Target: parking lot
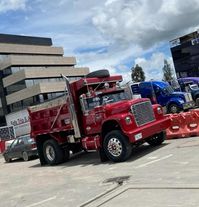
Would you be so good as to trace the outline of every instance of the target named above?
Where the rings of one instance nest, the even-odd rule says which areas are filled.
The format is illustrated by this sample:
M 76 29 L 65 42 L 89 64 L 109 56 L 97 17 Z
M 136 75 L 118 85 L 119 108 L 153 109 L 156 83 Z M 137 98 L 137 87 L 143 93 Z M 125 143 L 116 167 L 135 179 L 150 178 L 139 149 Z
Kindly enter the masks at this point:
M 53 167 L 49 166 L 41 167 L 38 159 L 25 162 L 18 160 L 8 163 L 4 163 L 4 159 L 0 158 L 0 206 L 13 207 L 21 207 L 46 206 L 50 207 L 59 206 L 130 206 L 142 207 L 150 206 L 198 206 L 199 200 L 198 194 L 199 192 L 199 182 L 198 178 L 199 166 L 198 158 L 199 150 L 199 136 L 192 138 L 166 141 L 161 147 L 153 148 L 147 144 L 133 150 L 133 154 L 129 160 L 125 162 L 116 164 L 111 162 L 101 163 L 97 153 L 93 152 L 80 154 L 72 158 L 69 162 Z

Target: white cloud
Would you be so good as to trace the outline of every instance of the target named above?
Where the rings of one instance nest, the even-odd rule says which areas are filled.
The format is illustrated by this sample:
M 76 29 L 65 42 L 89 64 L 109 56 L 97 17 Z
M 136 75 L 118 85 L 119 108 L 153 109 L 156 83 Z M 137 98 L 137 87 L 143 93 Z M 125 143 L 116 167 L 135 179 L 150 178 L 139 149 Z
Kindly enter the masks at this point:
M 173 69 L 173 62 L 171 57 L 167 57 L 164 53 L 159 52 L 153 53 L 149 59 L 143 58 L 136 58 L 134 63 L 140 65 L 143 69 L 145 73 L 146 79 L 149 80 L 153 79 L 156 80 L 162 80 L 163 76 L 162 70 L 164 62 L 164 59 L 167 59 L 168 62 L 171 66 Z
M 170 56 L 159 52 L 160 45 L 161 50 L 168 41 L 176 37 L 193 31 L 197 28 L 199 16 L 199 0 L 188 1 L 174 0 L 155 0 L 151 1 L 145 0 L 89 0 L 85 1 L 81 0 L 59 0 L 61 1 L 37 0 L 32 1 L 26 0 L 0 0 L 0 13 L 10 10 L 24 9 L 27 8 L 25 16 L 25 22 L 16 23 L 15 27 L 7 26 L 3 27 L 1 22 L 0 29 L 4 31 L 6 27 L 11 29 L 9 31 L 20 34 L 22 30 L 25 35 L 30 35 L 52 37 L 55 46 L 63 46 L 65 51 L 65 56 L 75 55 L 78 62 L 78 66 L 89 66 L 91 71 L 103 68 L 108 68 L 112 74 L 124 74 L 125 80 L 130 79 L 130 68 L 134 62 L 140 64 L 145 70 L 148 79 L 155 78 L 162 78 L 161 72 L 164 58 L 171 60 Z M 93 50 L 92 52 L 92 48 L 106 48 L 105 53 Z M 87 47 L 91 49 L 86 51 Z M 84 49 L 84 52 L 78 52 Z M 165 50 L 166 54 L 170 53 Z M 147 56 L 152 53 L 151 57 Z
M 188 1 L 176 0 L 155 0 L 151 1 L 145 0 L 107 0 L 103 7 L 98 8 L 98 12 L 93 18 L 93 23 L 99 30 L 104 36 L 109 38 L 116 42 L 121 41 L 128 43 L 136 44 L 144 48 L 148 48 L 157 44 L 162 41 L 166 41 L 167 42 L 175 37 L 180 34 L 181 35 L 185 33 L 189 29 L 195 27 L 199 25 L 198 18 L 199 20 L 199 1 L 197 0 Z
M 0 13 L 3 13 L 8 11 L 11 10 L 25 9 L 26 7 L 26 1 L 28 0 L 0 0 Z

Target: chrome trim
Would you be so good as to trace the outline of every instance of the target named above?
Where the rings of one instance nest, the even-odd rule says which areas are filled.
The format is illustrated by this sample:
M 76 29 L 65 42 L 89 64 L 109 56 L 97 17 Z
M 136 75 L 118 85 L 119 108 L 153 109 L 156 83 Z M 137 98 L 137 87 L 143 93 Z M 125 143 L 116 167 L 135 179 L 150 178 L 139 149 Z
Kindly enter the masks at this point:
M 131 107 L 131 111 L 134 117 L 134 119 L 136 123 L 137 126 L 142 126 L 146 124 L 150 123 L 156 120 L 155 115 L 153 110 L 152 105 L 150 101 L 143 101 L 145 102 L 140 102 L 132 105 Z M 138 105 L 147 104 L 145 103 L 149 103 L 150 107 L 151 105 L 150 110 L 152 117 L 151 118 L 153 119 L 147 122 L 145 122 L 141 124 L 139 124 L 139 119 L 138 121 L 135 113 L 134 107 Z M 149 111 L 146 111 L 146 113 L 149 112 Z
M 70 116 L 71 116 L 74 129 L 74 131 L 75 135 L 74 133 L 75 138 L 80 138 L 81 136 L 79 127 L 77 119 L 76 110 L 75 112 L 74 102 L 72 97 L 72 93 L 71 93 L 69 81 L 67 77 L 65 75 L 61 74 L 61 76 L 65 79 L 66 85 L 66 89 L 68 93 L 69 103 L 69 108 Z

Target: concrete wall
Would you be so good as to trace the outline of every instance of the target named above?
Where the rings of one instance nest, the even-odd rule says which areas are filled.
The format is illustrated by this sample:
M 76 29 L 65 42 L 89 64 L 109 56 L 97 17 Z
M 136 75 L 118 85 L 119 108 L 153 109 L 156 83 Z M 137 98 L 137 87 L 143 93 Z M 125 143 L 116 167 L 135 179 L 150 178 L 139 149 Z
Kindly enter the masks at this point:
M 63 56 L 64 52 L 62 47 L 58 47 L 42 46 L 27 45 L 13 44 L 0 43 L 0 54 L 26 54 L 43 55 L 56 55 Z
M 63 74 L 69 77 L 83 76 L 89 73 L 89 68 L 84 67 L 84 68 L 65 67 L 50 67 L 46 68 L 42 68 L 44 69 L 37 68 L 33 68 L 19 71 L 11 75 L 10 75 L 3 79 L 4 88 L 5 87 L 6 87 L 13 84 L 18 82 L 19 81 L 26 79 L 43 78 L 47 78 L 60 77 L 60 74 Z
M 29 98 L 42 93 L 46 93 L 57 92 L 64 91 L 65 89 L 65 83 L 64 81 L 62 82 L 58 82 L 44 83 L 40 83 L 35 85 L 31 87 L 29 87 L 11 94 L 6 96 L 7 104 L 9 105 L 16 102 Z
M 48 66 L 52 65 L 57 66 L 61 65 L 66 66 L 71 66 L 76 64 L 76 59 L 77 58 L 73 57 L 48 56 L 34 55 L 36 56 L 30 55 L 8 55 L 7 59 L 6 57 L 1 63 L 0 61 L 0 70 L 6 69 L 7 68 L 11 66 Z

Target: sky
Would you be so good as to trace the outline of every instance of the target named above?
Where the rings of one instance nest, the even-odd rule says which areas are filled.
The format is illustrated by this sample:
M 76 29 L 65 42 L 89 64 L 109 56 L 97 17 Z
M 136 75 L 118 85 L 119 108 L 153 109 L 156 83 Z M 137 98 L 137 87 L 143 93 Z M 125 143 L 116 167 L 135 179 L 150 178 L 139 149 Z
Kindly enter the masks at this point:
M 47 37 L 52 38 L 54 46 L 60 46 L 64 48 L 65 56 L 75 56 L 77 60 L 77 67 L 89 67 L 91 71 L 107 68 L 111 74 L 122 74 L 125 81 L 129 81 L 132 67 L 138 64 L 142 67 L 148 80 L 153 79 L 162 80 L 162 70 L 164 59 L 168 60 L 173 68 L 173 64 L 171 56 L 169 41 L 178 37 L 197 30 L 199 27 L 199 0 L 135 0 L 43 0 L 0 0 L 0 33 Z

